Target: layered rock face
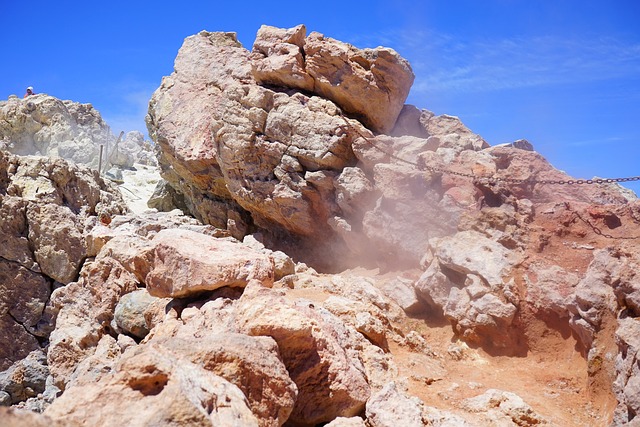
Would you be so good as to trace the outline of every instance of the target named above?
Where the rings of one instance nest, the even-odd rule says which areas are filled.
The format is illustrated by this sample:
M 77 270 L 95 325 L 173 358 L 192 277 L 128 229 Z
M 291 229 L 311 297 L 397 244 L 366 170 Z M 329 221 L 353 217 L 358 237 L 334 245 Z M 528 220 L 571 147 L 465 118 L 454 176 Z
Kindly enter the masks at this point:
M 284 29 L 262 26 L 251 52 L 240 46 L 233 33 L 201 33 L 186 39 L 176 58 L 174 73 L 166 78 L 151 99 L 147 121 L 151 137 L 158 143 L 163 177 L 183 196 L 187 209 L 203 222 L 227 229 L 236 237 L 260 230 L 266 243 L 322 268 L 344 268 L 349 260 L 416 265 L 427 249 L 428 239 L 453 233 L 462 212 L 470 207 L 497 203 L 494 186 L 442 171 L 470 174 L 478 178 L 551 179 L 570 180 L 533 151 L 526 143 L 492 148 L 453 116 L 434 116 L 431 112 L 403 105 L 414 76 L 408 63 L 391 48 L 362 49 L 313 33 L 307 36 L 305 26 Z M 556 200 L 609 201 L 623 196 L 584 189 L 557 192 L 531 182 L 509 190 L 515 196 L 537 202 Z

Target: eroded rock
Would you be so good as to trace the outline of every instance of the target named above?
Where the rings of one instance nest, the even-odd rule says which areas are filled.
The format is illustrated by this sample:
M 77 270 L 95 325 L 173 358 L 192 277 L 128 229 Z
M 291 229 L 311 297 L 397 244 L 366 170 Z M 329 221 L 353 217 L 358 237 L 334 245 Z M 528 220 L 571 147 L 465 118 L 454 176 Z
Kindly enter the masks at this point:
M 364 368 L 357 355 L 357 349 L 351 346 L 346 331 L 339 320 L 327 312 L 323 315 L 301 301 L 296 304 L 289 303 L 268 289 L 254 286 L 246 289 L 237 309 L 236 320 L 238 330 L 250 335 L 270 335 L 277 343 L 284 363 L 292 379 L 298 387 L 298 398 L 290 418 L 293 423 L 312 424 L 329 421 L 339 416 L 347 417 L 356 415 L 362 410 L 370 394 L 370 389 L 364 372 Z
M 70 388 L 45 411 L 46 415 L 56 420 L 63 420 L 88 426 L 101 426 L 109 424 L 115 419 L 124 424 L 134 426 L 163 425 L 192 426 L 235 425 L 258 426 L 258 421 L 249 408 L 248 402 L 240 389 L 223 379 L 184 359 L 176 360 L 174 356 L 146 347 L 142 347 L 126 354 L 119 362 L 114 373 L 100 378 L 97 383 L 84 384 Z
M 246 246 L 185 230 L 167 229 L 159 232 L 152 240 L 154 261 L 153 266 L 144 279 L 150 294 L 157 297 L 183 297 L 228 286 L 233 287 L 244 287 L 251 280 L 259 281 L 264 286 L 272 286 L 274 277 L 274 268 L 272 260 L 261 253 L 252 251 Z

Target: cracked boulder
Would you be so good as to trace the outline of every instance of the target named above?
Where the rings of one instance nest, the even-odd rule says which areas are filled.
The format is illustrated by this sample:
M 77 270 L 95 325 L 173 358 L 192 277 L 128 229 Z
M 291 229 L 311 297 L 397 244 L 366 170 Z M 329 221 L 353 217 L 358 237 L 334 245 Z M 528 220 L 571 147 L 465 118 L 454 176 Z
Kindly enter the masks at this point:
M 31 271 L 15 263 L 0 259 L 0 344 L 0 371 L 8 368 L 14 362 L 26 357 L 30 352 L 40 348 L 37 333 L 38 327 L 46 304 L 50 295 L 50 282 L 42 275 Z
M 518 309 L 519 299 L 512 277 L 514 268 L 522 261 L 518 252 L 511 250 L 475 231 L 464 231 L 451 236 L 433 240 L 430 245 L 432 259 L 427 268 L 415 285 L 416 294 L 425 300 L 430 307 L 441 313 L 452 322 L 456 331 L 469 341 L 481 343 L 488 339 L 493 346 L 506 347 L 512 344 L 509 332 Z
M 357 160 L 351 148 L 354 140 L 370 132 L 356 120 L 343 116 L 340 98 L 347 98 L 348 86 L 337 81 L 329 82 L 327 59 L 334 55 L 351 76 L 353 91 L 350 102 L 355 102 L 373 80 L 390 85 L 396 75 L 389 61 L 396 63 L 405 72 L 410 72 L 409 65 L 390 49 L 366 53 L 314 34 L 305 39 L 303 26 L 290 30 L 262 28 L 252 54 L 241 46 L 233 33 L 200 33 L 186 39 L 176 58 L 174 73 L 166 78 L 151 99 L 147 121 L 151 136 L 158 144 L 163 178 L 184 196 L 187 208 L 203 222 L 227 229 L 238 239 L 258 228 L 268 240 L 281 242 L 280 248 L 304 247 L 310 251 L 340 251 L 340 241 L 330 223 L 342 215 L 335 199 L 335 178 L 345 167 L 354 166 Z M 364 98 L 368 112 L 373 104 L 388 109 L 385 127 L 393 123 L 401 108 L 413 74 L 410 79 L 402 80 L 406 90 L 395 92 L 396 88 L 384 87 L 379 89 L 383 97 L 395 97 L 393 105 Z M 310 87 L 309 83 L 294 83 L 312 79 L 305 69 L 301 47 L 307 42 L 313 45 L 314 59 L 309 64 L 319 82 L 317 91 L 299 91 Z M 330 86 L 339 93 L 329 97 Z M 345 257 L 350 253 L 343 247 Z
M 414 79 L 414 75 L 408 62 L 390 48 L 361 49 L 314 32 L 306 36 L 306 29 L 303 24 L 290 29 L 281 29 L 263 25 L 258 32 L 253 48 L 252 56 L 253 72 L 258 83 L 276 85 L 315 93 L 332 101 L 345 111 L 357 117 L 368 127 L 374 131 L 384 133 L 392 129 L 401 110 Z
M 135 426 L 164 425 L 183 425 L 196 426 L 227 425 L 259 426 L 257 418 L 252 414 L 247 399 L 238 387 L 198 365 L 157 348 L 147 346 L 125 353 L 115 366 L 114 372 L 100 377 L 97 382 L 90 382 L 72 387 L 46 409 L 45 414 L 52 419 L 89 426 L 109 425 L 115 418 L 124 425 Z
M 267 288 L 260 287 L 254 284 L 247 287 L 236 308 L 236 327 L 240 332 L 254 336 L 270 336 L 276 341 L 284 364 L 298 389 L 298 396 L 289 421 L 303 425 L 313 425 L 331 420 L 339 416 L 345 417 L 354 416 L 361 412 L 371 392 L 365 369 L 359 356 L 360 346 L 342 322 L 326 310 L 318 310 L 311 304 L 302 300 L 291 303 Z

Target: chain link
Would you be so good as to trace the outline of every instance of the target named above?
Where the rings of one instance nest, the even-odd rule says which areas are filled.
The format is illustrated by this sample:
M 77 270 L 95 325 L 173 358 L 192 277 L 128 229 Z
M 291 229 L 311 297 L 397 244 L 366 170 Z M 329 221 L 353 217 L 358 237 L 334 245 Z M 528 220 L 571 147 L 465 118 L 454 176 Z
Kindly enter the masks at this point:
M 604 232 L 598 227 L 583 217 L 575 210 L 571 208 L 568 202 L 565 202 L 565 208 L 570 211 L 573 215 L 591 228 L 595 234 L 596 234 L 609 239 L 622 240 L 635 240 L 640 239 L 640 236 L 614 236 L 610 234 Z
M 640 181 L 640 176 L 619 178 L 576 179 L 563 180 L 525 179 L 508 178 L 495 176 L 491 177 L 482 177 L 472 174 L 434 167 L 404 159 L 379 147 L 350 123 L 347 120 L 342 114 L 341 117 L 347 125 L 357 133 L 375 149 L 398 161 L 411 165 L 421 170 L 427 170 L 432 172 L 446 174 L 463 177 L 479 182 L 486 182 L 490 183 L 501 182 L 518 185 L 528 185 L 532 184 L 537 185 L 584 185 L 618 183 Z
M 630 217 L 637 223 L 640 224 L 640 218 L 636 212 L 635 213 L 631 206 L 628 208 Z
M 511 178 L 489 177 L 481 177 L 468 173 L 460 172 L 426 165 L 404 159 L 379 147 L 346 120 L 345 116 L 341 116 L 344 121 L 350 128 L 354 130 L 375 149 L 400 162 L 412 165 L 420 170 L 427 170 L 436 173 L 448 174 L 468 178 L 476 182 L 486 182 L 490 183 L 499 182 L 522 185 L 534 184 L 557 185 L 584 185 L 614 183 L 636 181 L 640 181 L 640 176 L 620 178 L 585 179 L 555 180 L 519 179 Z M 568 202 L 565 202 L 565 207 L 572 212 L 574 216 L 589 226 L 596 234 L 609 239 L 632 240 L 640 239 L 640 236 L 614 236 L 604 232 L 599 228 L 583 217 L 576 211 L 571 208 Z M 640 219 L 635 214 L 631 208 L 629 208 L 630 215 L 633 220 L 640 223 Z

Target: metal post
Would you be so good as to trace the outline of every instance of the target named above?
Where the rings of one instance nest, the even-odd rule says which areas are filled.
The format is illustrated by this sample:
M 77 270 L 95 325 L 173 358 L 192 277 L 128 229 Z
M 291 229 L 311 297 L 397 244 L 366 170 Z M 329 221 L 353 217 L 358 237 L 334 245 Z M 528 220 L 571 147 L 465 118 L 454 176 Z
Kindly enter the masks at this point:
M 98 168 L 99 176 L 103 175 L 102 174 L 102 162 L 104 145 L 102 144 L 100 145 L 99 164 Z

